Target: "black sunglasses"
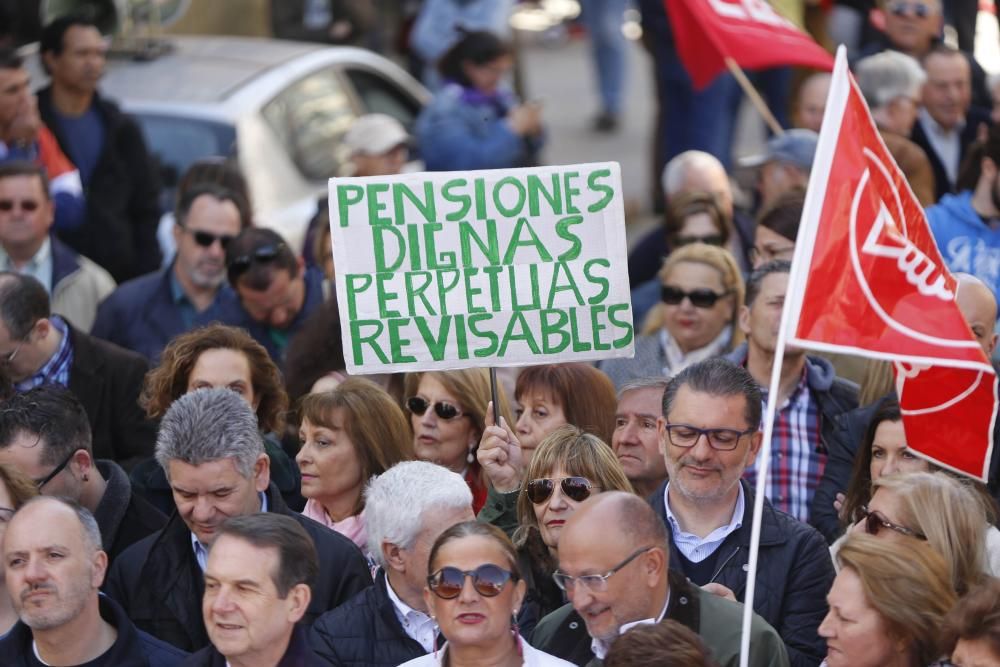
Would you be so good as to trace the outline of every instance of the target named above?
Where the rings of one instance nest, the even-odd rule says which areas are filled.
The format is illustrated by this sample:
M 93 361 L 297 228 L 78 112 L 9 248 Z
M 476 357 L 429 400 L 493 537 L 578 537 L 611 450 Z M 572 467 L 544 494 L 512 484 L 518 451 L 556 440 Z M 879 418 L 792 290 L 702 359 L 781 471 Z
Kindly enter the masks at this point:
M 48 483 L 64 470 L 71 461 L 77 450 L 74 450 L 54 469 L 46 476 L 44 478 L 36 480 L 32 480 L 39 491 Z
M 678 247 L 689 245 L 696 243 L 702 243 L 714 246 L 723 246 L 723 235 L 715 234 L 714 235 L 698 236 L 678 236 L 675 240 L 675 245 Z
M 286 246 L 282 243 L 264 245 L 256 249 L 251 253 L 238 256 L 230 260 L 227 267 L 233 279 L 243 274 L 255 263 L 269 263 L 275 261 Z
M 471 571 L 464 571 L 454 567 L 444 567 L 428 577 L 427 582 L 429 589 L 441 599 L 453 599 L 458 597 L 461 593 L 466 577 L 471 577 L 475 591 L 485 597 L 493 597 L 499 595 L 505 587 L 508 581 L 517 579 L 516 575 L 495 565 L 489 564 L 484 564 Z
M 681 304 L 684 298 L 688 298 L 693 306 L 699 308 L 706 309 L 714 307 L 718 300 L 729 295 L 732 292 L 728 290 L 720 294 L 708 289 L 699 288 L 688 292 L 675 287 L 664 285 L 661 289 L 661 301 L 666 304 L 671 305 L 677 305 Z
M 0 211 L 7 212 L 14 210 L 15 206 L 19 204 L 20 209 L 25 212 L 34 212 L 40 207 L 40 203 L 35 200 L 20 200 L 19 202 L 15 200 L 4 199 L 0 201 Z
M 223 249 L 226 249 L 235 236 L 231 235 L 216 235 L 205 231 L 197 230 L 192 230 L 182 226 L 183 231 L 189 232 L 197 245 L 207 248 L 212 246 L 217 240 Z
M 864 520 L 865 533 L 876 536 L 882 528 L 887 528 L 901 534 L 923 540 L 927 539 L 925 535 L 909 528 L 892 522 L 887 519 L 877 511 L 868 510 L 867 506 L 862 505 L 857 508 L 854 513 L 854 519 L 855 523 Z
M 576 476 L 559 479 L 543 478 L 532 480 L 525 485 L 525 492 L 530 502 L 534 504 L 542 504 L 550 498 L 554 491 L 556 483 L 560 483 L 563 495 L 576 502 L 581 502 L 587 499 L 595 488 L 587 478 Z
M 447 421 L 455 419 L 465 415 L 457 406 L 442 400 L 432 404 L 428 400 L 418 396 L 407 399 L 406 404 L 407 409 L 412 413 L 418 416 L 423 416 L 429 407 L 433 406 L 435 414 L 441 419 Z
M 901 1 L 888 4 L 888 10 L 894 15 L 899 16 L 903 16 L 911 10 L 916 17 L 921 19 L 926 18 L 930 15 L 931 10 L 928 5 L 918 2 L 909 2 Z

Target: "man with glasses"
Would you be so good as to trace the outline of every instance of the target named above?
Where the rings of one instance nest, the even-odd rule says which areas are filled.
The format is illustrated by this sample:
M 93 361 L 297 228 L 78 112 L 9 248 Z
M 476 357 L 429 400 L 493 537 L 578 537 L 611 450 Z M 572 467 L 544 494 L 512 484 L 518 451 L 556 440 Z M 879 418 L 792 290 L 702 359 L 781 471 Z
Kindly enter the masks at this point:
M 105 270 L 90 260 L 78 254 L 51 234 L 56 214 L 56 203 L 51 199 L 49 182 L 44 168 L 27 161 L 0 162 L 0 269 L 14 271 L 31 275 L 38 279 L 50 294 L 53 311 L 58 312 L 84 331 L 91 331 L 99 302 L 114 290 L 115 282 Z
M 838 377 L 831 363 L 820 357 L 807 356 L 804 349 L 785 347 L 771 446 L 770 472 L 767 487 L 767 498 L 774 507 L 803 521 L 809 521 L 817 487 L 831 448 L 841 446 L 837 433 L 841 416 L 858 406 L 858 386 Z M 726 357 L 745 368 L 761 388 L 763 400 L 768 401 L 766 390 L 770 381 L 782 311 L 788 286 L 790 261 L 774 260 L 756 269 L 747 281 L 745 299 L 739 313 L 739 325 L 747 340 Z M 752 462 L 744 476 L 753 488 L 758 470 Z
M 137 401 L 148 365 L 141 356 L 81 332 L 60 316 L 51 314 L 49 297 L 41 283 L 33 277 L 9 272 L 0 272 L 0 374 L 10 377 L 16 392 L 24 392 L 44 384 L 57 384 L 68 388 L 82 404 L 88 415 L 93 436 L 93 453 L 96 458 L 113 460 L 129 471 L 138 461 L 151 456 L 156 436 L 155 424 L 147 419 Z
M 563 527 L 559 545 L 559 566 L 553 577 L 571 602 L 540 620 L 530 642 L 537 648 L 579 665 L 600 665 L 613 640 L 633 627 L 673 620 L 697 633 L 722 667 L 734 667 L 739 664 L 742 606 L 695 587 L 675 568 L 665 528 L 650 506 L 634 495 L 621 492 L 604 492 L 583 502 Z M 780 667 L 790 663 L 780 636 L 762 619 L 754 614 L 751 629 L 749 665 Z
M 109 460 L 95 460 L 92 452 L 90 425 L 84 408 L 70 391 L 56 385 L 45 385 L 14 396 L 0 407 L 0 464 L 9 464 L 34 481 L 42 494 L 68 498 L 80 504 L 93 514 L 100 528 L 103 550 L 107 553 L 109 564 L 128 546 L 162 528 L 166 523 L 166 516 L 142 498 L 133 493 L 129 477 L 119 465 Z
M 664 394 L 658 430 L 669 479 L 650 501 L 667 528 L 671 543 L 670 568 L 718 594 L 743 599 L 746 586 L 754 500 L 753 488 L 740 479 L 761 448 L 762 396 L 757 382 L 746 369 L 725 359 L 713 358 L 691 366 L 672 378 Z M 834 579 L 834 569 L 825 540 L 815 529 L 774 508 L 765 498 L 763 511 L 754 610 L 778 631 L 784 641 L 792 665 L 816 665 L 823 659 L 827 647 L 816 631 L 827 612 L 825 596 Z
M 323 273 L 315 267 L 306 268 L 303 259 L 296 255 L 280 235 L 270 229 L 252 228 L 246 230 L 230 243 L 226 250 L 226 263 L 229 285 L 223 288 L 212 306 L 198 318 L 200 323 L 216 322 L 245 329 L 266 349 L 278 365 L 282 365 L 289 341 L 301 327 L 311 313 L 321 305 L 325 298 Z
M 251 221 L 246 217 L 247 205 L 242 195 L 215 183 L 197 183 L 180 194 L 176 209 L 173 235 L 177 251 L 171 264 L 153 273 L 132 280 L 122 285 L 100 305 L 93 331 L 95 335 L 137 352 L 155 362 L 168 342 L 174 337 L 191 329 L 200 315 L 210 307 L 226 279 L 225 253 L 228 245 Z

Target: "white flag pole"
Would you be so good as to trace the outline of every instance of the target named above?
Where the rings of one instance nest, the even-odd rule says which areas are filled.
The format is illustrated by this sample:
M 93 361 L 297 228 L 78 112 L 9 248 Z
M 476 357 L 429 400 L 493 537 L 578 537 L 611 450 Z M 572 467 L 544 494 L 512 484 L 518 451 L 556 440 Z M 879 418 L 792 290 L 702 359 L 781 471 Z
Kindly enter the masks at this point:
M 740 667 L 749 667 L 750 634 L 759 554 L 759 546 L 763 508 L 771 455 L 771 443 L 784 354 L 790 328 L 797 325 L 799 310 L 790 306 L 790 296 L 793 291 L 805 289 L 803 277 L 807 274 L 808 263 L 812 255 L 817 225 L 832 161 L 832 149 L 838 135 L 846 98 L 847 66 L 846 51 L 842 45 L 837 52 L 837 57 L 816 154 L 811 172 L 803 213 L 789 276 L 788 287 L 777 339 L 766 405 L 762 446 L 756 460 L 757 476 L 753 511 L 750 547 L 742 623 L 740 654 Z

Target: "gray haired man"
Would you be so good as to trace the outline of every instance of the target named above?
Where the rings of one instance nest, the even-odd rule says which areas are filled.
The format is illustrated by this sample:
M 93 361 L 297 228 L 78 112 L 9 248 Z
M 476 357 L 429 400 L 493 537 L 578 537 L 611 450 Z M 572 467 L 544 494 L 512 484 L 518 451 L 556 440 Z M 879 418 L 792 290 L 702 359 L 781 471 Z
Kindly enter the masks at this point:
M 107 591 L 121 603 L 138 627 L 185 650 L 196 651 L 210 643 L 201 618 L 203 577 L 208 551 L 222 523 L 231 517 L 270 512 L 287 515 L 299 522 L 311 536 L 324 567 L 313 588 L 312 600 L 303 620 L 307 625 L 326 610 L 334 608 L 372 583 L 365 558 L 350 540 L 288 509 L 269 477 L 269 459 L 264 451 L 253 410 L 240 396 L 228 389 L 205 389 L 186 394 L 173 403 L 162 420 L 156 446 L 156 459 L 165 470 L 177 509 L 164 529 L 129 547 L 116 562 L 109 576 Z
M 432 652 L 436 642 L 436 624 L 428 615 L 422 594 L 426 582 L 429 551 L 437 537 L 452 525 L 473 519 L 471 491 L 461 476 L 440 466 L 426 462 L 401 462 L 374 479 L 366 489 L 364 516 L 368 533 L 369 550 L 381 566 L 374 586 L 360 593 L 341 607 L 323 615 L 314 623 L 311 639 L 315 651 L 335 664 L 391 667 Z

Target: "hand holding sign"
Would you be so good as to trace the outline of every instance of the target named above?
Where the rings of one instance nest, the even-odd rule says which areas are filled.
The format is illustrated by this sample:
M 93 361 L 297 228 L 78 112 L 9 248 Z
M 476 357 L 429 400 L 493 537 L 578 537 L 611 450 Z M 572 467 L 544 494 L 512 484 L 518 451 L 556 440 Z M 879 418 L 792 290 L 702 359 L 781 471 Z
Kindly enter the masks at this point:
M 520 487 L 523 465 L 521 446 L 513 431 L 508 426 L 505 419 L 501 416 L 499 427 L 495 423 L 493 417 L 493 405 L 490 401 L 485 416 L 485 428 L 477 453 L 477 458 L 495 490 L 502 493 L 509 493 L 515 491 Z

